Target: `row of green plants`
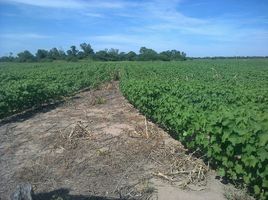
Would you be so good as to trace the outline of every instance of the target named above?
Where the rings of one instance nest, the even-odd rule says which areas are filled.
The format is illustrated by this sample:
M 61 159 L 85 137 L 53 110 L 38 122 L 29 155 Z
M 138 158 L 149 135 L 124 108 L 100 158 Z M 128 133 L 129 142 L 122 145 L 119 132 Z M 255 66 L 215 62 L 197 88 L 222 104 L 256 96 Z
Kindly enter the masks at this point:
M 113 79 L 115 69 L 115 65 L 111 63 L 87 64 L 69 63 L 64 62 L 60 63 L 49 63 L 37 64 L 5 63 L 1 64 L 0 69 L 0 119 L 27 109 L 40 106 L 47 103 L 53 103 L 58 100 L 62 99 L 66 96 L 68 96 L 81 89 L 88 87 L 92 88 L 97 86 L 101 83 Z
M 245 185 L 257 198 L 268 199 L 268 64 L 267 60 L 259 61 L 245 61 L 241 62 L 226 60 L 228 61 L 205 61 L 178 63 L 154 63 L 143 66 L 137 63 L 128 66 L 123 69 L 121 82 L 120 86 L 123 93 L 133 105 L 134 105 L 143 113 L 169 131 L 173 137 L 179 140 L 193 151 L 199 149 L 201 155 L 205 157 L 207 161 L 217 168 L 219 175 L 226 177 L 236 183 Z

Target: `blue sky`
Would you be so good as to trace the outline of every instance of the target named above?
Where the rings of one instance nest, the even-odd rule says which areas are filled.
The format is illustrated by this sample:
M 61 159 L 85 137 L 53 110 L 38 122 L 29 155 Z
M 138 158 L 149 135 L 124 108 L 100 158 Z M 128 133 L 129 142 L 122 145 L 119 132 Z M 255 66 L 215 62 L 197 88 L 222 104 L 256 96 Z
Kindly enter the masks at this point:
M 173 49 L 184 51 L 190 56 L 220 56 L 255 55 L 268 56 L 268 0 L 153 0 L 49 0 L 0 0 L 0 55 L 6 55 L 10 52 L 17 53 L 26 49 L 34 52 L 38 49 L 49 49 L 55 47 L 66 50 L 72 45 L 78 46 L 83 42 L 90 43 L 95 51 L 107 48 L 116 48 L 122 51 L 128 51 L 133 50 L 137 52 L 142 45 L 159 51 Z

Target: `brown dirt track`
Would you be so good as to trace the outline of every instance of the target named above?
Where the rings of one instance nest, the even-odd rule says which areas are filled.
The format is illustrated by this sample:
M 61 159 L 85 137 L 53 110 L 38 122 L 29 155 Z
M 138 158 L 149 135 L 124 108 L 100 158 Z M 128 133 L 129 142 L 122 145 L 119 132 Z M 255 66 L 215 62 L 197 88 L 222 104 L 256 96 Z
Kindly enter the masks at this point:
M 18 183 L 23 182 L 28 182 L 32 184 L 35 194 L 35 199 L 175 199 L 224 199 L 223 187 L 204 163 L 187 152 L 181 144 L 173 139 L 163 130 L 156 125 L 150 122 L 126 101 L 119 91 L 117 81 L 105 85 L 94 91 L 86 91 L 78 94 L 64 103 L 51 109 L 47 109 L 34 113 L 30 117 L 20 116 L 0 124 L 0 199 L 7 199 Z

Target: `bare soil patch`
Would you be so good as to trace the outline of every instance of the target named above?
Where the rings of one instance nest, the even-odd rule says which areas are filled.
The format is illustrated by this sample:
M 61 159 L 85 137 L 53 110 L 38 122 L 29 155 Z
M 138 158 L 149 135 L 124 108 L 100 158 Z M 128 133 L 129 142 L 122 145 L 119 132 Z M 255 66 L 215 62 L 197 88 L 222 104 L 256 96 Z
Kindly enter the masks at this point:
M 14 121 L 0 125 L 0 199 L 7 199 L 18 183 L 25 182 L 32 184 L 35 194 L 35 199 L 224 199 L 222 185 L 215 179 L 213 174 L 202 161 L 187 153 L 183 146 L 172 138 L 164 131 L 156 125 L 150 122 L 126 101 L 119 91 L 117 81 L 101 86 L 98 90 L 79 93 L 73 98 L 53 109 L 42 113 L 38 113 L 27 119 Z

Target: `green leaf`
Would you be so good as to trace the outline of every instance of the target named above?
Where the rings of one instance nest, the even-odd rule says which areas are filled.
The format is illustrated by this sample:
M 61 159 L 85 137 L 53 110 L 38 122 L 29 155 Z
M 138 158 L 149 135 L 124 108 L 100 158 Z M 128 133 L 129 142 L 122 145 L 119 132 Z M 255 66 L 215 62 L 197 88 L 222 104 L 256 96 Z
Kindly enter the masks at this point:
M 268 142 L 268 133 L 261 133 L 263 134 L 259 134 L 259 146 L 265 146 Z
M 229 137 L 230 136 L 230 132 L 229 131 L 225 131 L 222 136 L 222 141 L 225 142 Z
M 233 145 L 239 144 L 240 142 L 240 138 L 233 134 L 229 136 L 228 141 L 230 141 L 232 144 Z
M 262 186 L 266 188 L 268 188 L 268 180 L 266 179 L 267 180 L 263 180 Z
M 254 185 L 254 193 L 256 194 L 260 194 L 260 189 L 258 185 Z
M 250 182 L 250 176 L 245 176 L 247 175 L 243 176 L 243 179 L 246 184 L 249 184 Z
M 252 156 L 246 156 L 242 157 L 242 160 L 246 166 L 253 167 L 255 167 L 258 161 L 258 160 L 255 156 L 251 155 Z
M 262 148 L 258 150 L 257 154 L 262 162 L 266 160 L 268 160 L 268 151 L 266 150 L 264 149 L 266 148 Z
M 230 157 L 232 157 L 234 153 L 234 149 L 230 144 L 226 149 L 226 154 Z
M 212 145 L 211 148 L 212 148 L 214 153 L 220 153 L 221 151 L 220 145 L 216 143 Z
M 236 163 L 235 168 L 236 173 L 241 174 L 244 172 L 242 165 L 237 164 Z
M 226 173 L 224 168 L 219 168 L 218 171 L 218 175 L 223 177 L 223 175 L 224 177 Z

